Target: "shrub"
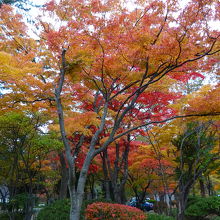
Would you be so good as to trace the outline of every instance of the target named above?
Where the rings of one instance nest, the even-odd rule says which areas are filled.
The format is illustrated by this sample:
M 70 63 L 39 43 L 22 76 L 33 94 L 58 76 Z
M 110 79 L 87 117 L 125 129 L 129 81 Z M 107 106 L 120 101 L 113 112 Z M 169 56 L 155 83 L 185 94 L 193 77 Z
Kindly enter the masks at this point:
M 0 219 L 3 220 L 7 220 L 12 219 L 10 217 L 11 215 L 11 217 L 14 216 L 14 219 L 19 220 L 23 220 L 24 218 L 24 217 L 23 213 L 17 213 L 19 212 L 15 213 L 11 214 L 13 213 L 8 214 L 6 213 L 1 213 L 0 215 Z
M 5 203 L 0 203 L 0 210 L 2 210 L 2 213 L 0 213 L 0 219 L 3 220 L 14 219 L 19 220 L 23 220 L 25 215 L 25 207 L 28 203 L 30 200 L 34 200 L 35 203 L 37 201 L 37 197 L 33 195 L 31 197 L 29 194 L 25 193 L 20 193 L 22 194 L 18 194 L 11 198 L 10 198 L 9 202 Z
M 174 220 L 174 218 L 169 216 L 161 215 L 154 213 L 149 213 L 148 216 L 147 220 Z
M 197 199 L 194 200 L 194 203 L 190 203 L 187 208 L 185 212 L 185 215 L 189 217 L 191 218 L 189 219 L 199 219 L 201 220 L 205 218 L 206 216 L 211 215 L 215 215 L 220 216 L 220 198 L 215 196 L 210 197 Z
M 37 220 L 50 220 L 48 219 L 57 220 L 69 220 L 70 205 L 70 201 L 66 199 L 67 200 L 58 200 L 51 204 L 47 206 L 40 210 L 40 211 L 37 216 Z
M 82 206 L 80 215 L 80 219 L 83 220 L 85 219 L 85 215 L 87 206 L 93 203 L 99 202 L 106 203 L 116 203 L 108 199 L 100 198 L 102 199 L 100 199 L 84 200 Z
M 63 199 L 65 200 L 58 200 L 51 204 L 47 206 L 42 208 L 37 216 L 37 220 L 46 220 L 50 219 L 55 220 L 69 220 L 70 205 L 70 201 L 67 199 Z M 80 219 L 82 220 L 86 219 L 84 218 L 85 214 L 85 210 L 88 205 L 93 203 L 96 202 L 110 202 L 109 200 L 101 199 L 97 199 L 95 200 L 87 200 L 83 201 Z
M 188 198 L 187 203 L 187 207 L 186 208 L 199 201 L 199 199 L 200 201 L 202 197 L 200 196 L 194 196 L 190 195 Z
M 86 219 L 89 220 L 113 220 L 111 219 L 118 220 L 137 220 L 146 219 L 146 217 L 145 213 L 138 209 L 134 207 L 131 207 L 126 205 L 107 203 L 97 202 L 87 206 L 86 213 Z

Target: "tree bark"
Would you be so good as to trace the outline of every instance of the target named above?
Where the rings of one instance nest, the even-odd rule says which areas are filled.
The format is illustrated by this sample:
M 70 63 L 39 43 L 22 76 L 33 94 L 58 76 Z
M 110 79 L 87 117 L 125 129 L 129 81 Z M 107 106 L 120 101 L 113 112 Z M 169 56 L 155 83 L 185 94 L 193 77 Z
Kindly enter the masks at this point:
M 107 151 L 106 152 L 104 155 L 106 156 L 107 165 L 107 169 L 109 174 L 110 181 L 113 194 L 113 200 L 118 203 L 122 203 L 122 204 L 126 202 L 126 199 L 124 193 L 125 190 L 124 189 L 128 176 L 128 158 L 130 147 L 130 135 L 127 135 L 127 142 L 125 143 L 123 155 L 122 155 L 120 159 L 120 148 L 119 144 L 116 143 L 115 150 L 116 148 L 115 154 L 115 158 L 113 170 L 111 167 L 110 160 L 109 162 Z M 121 173 L 121 175 L 118 174 Z
M 59 155 L 61 167 L 61 180 L 59 194 L 59 199 L 63 199 L 67 197 L 68 180 L 68 171 L 66 163 L 65 158 L 62 152 L 60 152 Z
M 207 179 L 207 185 L 208 195 L 211 196 L 215 193 L 213 193 L 213 188 L 211 179 L 210 178 L 208 174 Z
M 103 188 L 105 196 L 105 199 L 109 200 L 111 199 L 110 188 L 110 183 L 108 171 L 107 167 L 107 163 L 106 159 L 107 155 L 107 149 L 102 153 L 104 154 L 100 154 L 102 159 L 102 165 L 104 177 L 103 184 Z
M 205 197 L 205 187 L 204 180 L 202 179 L 199 180 L 200 188 L 200 192 L 202 197 Z
M 185 187 L 181 189 L 179 196 L 179 204 L 178 211 L 177 220 L 184 220 L 185 216 L 185 214 L 184 213 L 186 208 L 188 196 L 190 191 L 190 187 L 185 188 Z
M 70 219 L 71 220 L 79 220 L 80 218 L 80 214 L 82 203 L 83 202 L 85 185 L 88 173 L 89 168 L 91 161 L 93 158 L 93 152 L 91 149 L 94 147 L 91 147 L 90 150 L 87 155 L 85 161 L 81 170 L 76 191 L 73 187 L 71 190 L 71 197 L 70 195 L 71 200 Z M 69 190 L 71 186 L 72 187 L 73 186 L 69 185 Z

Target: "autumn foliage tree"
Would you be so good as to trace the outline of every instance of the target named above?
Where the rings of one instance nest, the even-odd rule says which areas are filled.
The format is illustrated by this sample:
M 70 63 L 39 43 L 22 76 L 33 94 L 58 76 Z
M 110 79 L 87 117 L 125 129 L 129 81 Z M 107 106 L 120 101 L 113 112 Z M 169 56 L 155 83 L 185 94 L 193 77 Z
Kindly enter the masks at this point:
M 50 23 L 41 21 L 42 31 L 42 46 L 45 53 L 42 58 L 53 75 L 55 86 L 55 97 L 59 119 L 60 130 L 65 148 L 69 168 L 69 189 L 71 201 L 70 219 L 78 219 L 83 197 L 85 184 L 90 164 L 95 156 L 106 149 L 109 145 L 119 138 L 137 129 L 142 126 L 165 120 L 170 116 L 165 115 L 158 118 L 152 114 L 152 109 L 157 106 L 145 106 L 142 111 L 149 112 L 149 116 L 138 121 L 128 117 L 144 92 L 155 90 L 156 86 L 160 90 L 162 83 L 169 83 L 170 88 L 172 84 L 171 80 L 175 81 L 182 77 L 201 71 L 209 71 L 215 63 L 208 58 L 216 55 L 219 51 L 219 32 L 208 28 L 210 19 L 219 19 L 218 5 L 217 1 L 191 1 L 184 8 L 180 7 L 177 1 L 159 1 L 143 2 L 139 1 L 134 4 L 135 10 L 129 10 L 123 2 L 113 1 L 102 2 L 97 0 L 88 2 L 71 0 L 58 3 L 52 1 L 47 4 L 46 13 L 60 21 L 60 26 L 54 26 Z M 91 139 L 87 146 L 87 152 L 77 184 L 75 175 L 76 159 L 85 139 L 90 134 Z M 68 134 L 75 135 L 80 135 L 79 141 L 75 142 L 75 151 L 71 150 Z M 90 100 L 91 109 L 86 111 L 77 110 L 85 98 Z M 120 101 L 113 112 L 110 108 L 111 104 Z M 158 92 L 153 94 L 157 97 L 157 104 L 161 103 Z M 103 137 L 102 133 L 107 125 L 107 136 Z M 74 93 L 79 93 L 80 99 L 74 99 Z M 70 91 L 72 91 L 73 99 L 69 99 Z M 120 129 L 122 123 L 124 130 Z M 67 124 L 64 119 L 68 120 Z
M 0 143 L 1 153 L 1 184 L 9 188 L 10 195 L 9 199 L 10 203 L 18 194 L 23 193 L 27 195 L 23 210 L 25 219 L 31 219 L 33 212 L 34 200 L 35 194 L 39 193 L 39 189 L 48 188 L 49 184 L 53 185 L 50 177 L 54 175 L 48 156 L 49 152 L 59 149 L 61 145 L 55 136 L 48 134 L 44 134 L 42 127 L 47 127 L 48 123 L 48 116 L 51 116 L 52 108 L 50 109 L 50 113 L 47 111 L 50 106 L 48 98 L 51 86 L 46 85 L 42 79 L 41 73 L 42 65 L 36 62 L 36 52 L 37 42 L 28 35 L 27 31 L 27 27 L 23 21 L 21 14 L 15 14 L 12 7 L 2 4 L 0 10 L 0 96 L 0 124 L 1 139 Z M 15 218 L 13 207 L 10 214 L 11 219 Z

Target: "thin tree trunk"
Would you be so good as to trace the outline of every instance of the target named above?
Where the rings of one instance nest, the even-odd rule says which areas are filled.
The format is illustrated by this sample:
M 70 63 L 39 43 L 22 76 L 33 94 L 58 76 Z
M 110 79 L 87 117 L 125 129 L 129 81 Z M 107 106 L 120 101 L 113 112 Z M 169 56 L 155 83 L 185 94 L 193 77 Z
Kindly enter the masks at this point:
M 35 199 L 33 193 L 31 188 L 28 194 L 28 196 L 26 200 L 25 209 L 25 213 L 24 220 L 31 220 L 33 214 L 33 210 L 35 203 Z
M 183 195 L 180 195 L 179 199 L 179 203 L 178 212 L 177 220 L 184 220 L 184 216 L 185 206 L 186 205 L 185 202 L 184 198 L 184 193 L 182 193 Z
M 184 220 L 185 216 L 185 211 L 186 207 L 189 194 L 190 190 L 191 189 L 194 182 L 195 181 L 191 181 L 191 182 L 186 185 L 188 186 L 184 186 L 180 187 L 179 200 L 179 204 L 178 211 L 177 220 Z
M 91 199 L 95 199 L 96 198 L 95 187 L 95 177 L 94 176 L 90 176 L 92 177 L 89 179 L 91 179 L 90 183 L 90 187 Z
M 103 188 L 105 196 L 105 199 L 109 200 L 111 199 L 110 188 L 110 183 L 108 171 L 107 167 L 107 163 L 106 159 L 107 155 L 107 149 L 102 153 L 104 154 L 100 154 L 102 159 L 102 165 L 104 177 L 103 184 Z
M 204 180 L 202 179 L 199 180 L 200 188 L 200 192 L 202 197 L 205 197 L 205 187 Z
M 213 191 L 212 182 L 208 174 L 207 179 L 207 186 L 208 194 L 209 196 L 213 195 Z
M 125 203 L 125 201 L 126 199 L 124 194 L 125 190 L 125 186 L 128 176 L 128 158 L 130 147 L 130 135 L 127 135 L 127 142 L 124 147 L 125 147 L 121 160 L 120 159 L 120 153 L 119 155 L 120 149 L 118 148 L 120 148 L 119 144 L 116 143 L 116 155 L 114 163 L 114 168 L 113 172 L 110 172 L 110 174 L 112 185 L 114 197 L 114 201 L 118 203 Z M 109 162 L 108 165 L 108 169 L 111 169 L 110 164 Z M 119 172 L 121 172 L 121 177 L 119 176 Z
M 63 199 L 67 197 L 68 180 L 68 170 L 67 168 L 65 159 L 63 153 L 61 153 L 63 152 L 59 153 L 60 162 L 61 166 L 61 180 L 59 194 L 59 199 Z
M 60 70 L 60 78 L 57 86 L 55 89 L 55 98 L 57 107 L 57 111 L 59 122 L 60 130 L 62 139 L 65 149 L 66 159 L 67 157 L 68 169 L 69 176 L 68 185 L 69 191 L 71 204 L 70 213 L 70 220 L 78 220 L 79 218 L 78 210 L 80 210 L 80 205 L 77 199 L 75 186 L 76 182 L 75 165 L 74 161 L 75 159 L 72 155 L 70 146 L 69 141 L 67 138 L 64 122 L 64 118 L 63 107 L 61 101 L 61 94 L 64 81 L 66 66 L 66 58 L 65 60 L 66 49 L 62 49 L 62 67 Z M 73 219 L 73 215 L 74 216 L 78 217 Z

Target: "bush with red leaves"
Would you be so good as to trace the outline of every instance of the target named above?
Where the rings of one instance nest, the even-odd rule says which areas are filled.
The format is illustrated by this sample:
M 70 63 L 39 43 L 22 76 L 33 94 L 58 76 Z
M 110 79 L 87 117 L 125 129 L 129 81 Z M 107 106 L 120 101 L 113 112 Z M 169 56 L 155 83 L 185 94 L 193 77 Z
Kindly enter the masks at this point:
M 104 203 L 100 202 L 96 202 L 87 206 L 86 212 L 86 220 L 146 220 L 147 218 L 146 214 L 139 209 L 125 205 L 120 204 Z

